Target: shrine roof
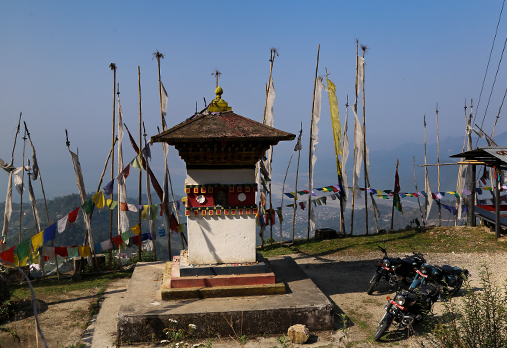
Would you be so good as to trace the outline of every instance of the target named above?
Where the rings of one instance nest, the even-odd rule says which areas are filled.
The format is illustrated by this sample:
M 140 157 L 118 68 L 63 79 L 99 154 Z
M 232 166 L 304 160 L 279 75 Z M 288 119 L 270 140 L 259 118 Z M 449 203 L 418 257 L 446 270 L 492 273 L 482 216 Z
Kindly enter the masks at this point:
M 193 142 L 226 141 L 258 141 L 275 142 L 286 140 L 293 140 L 295 135 L 263 124 L 237 114 L 231 111 L 224 112 L 208 112 L 201 114 L 195 114 L 183 122 L 157 135 L 151 137 L 151 142 L 163 142 L 170 143 Z

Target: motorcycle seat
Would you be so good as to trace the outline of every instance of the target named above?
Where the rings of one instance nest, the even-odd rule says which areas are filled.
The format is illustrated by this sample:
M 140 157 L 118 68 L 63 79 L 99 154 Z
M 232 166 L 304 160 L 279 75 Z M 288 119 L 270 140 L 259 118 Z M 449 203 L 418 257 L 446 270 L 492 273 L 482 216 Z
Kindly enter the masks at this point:
M 451 266 L 447 265 L 444 265 L 439 268 L 443 271 L 443 273 L 451 274 L 455 273 L 455 268 Z

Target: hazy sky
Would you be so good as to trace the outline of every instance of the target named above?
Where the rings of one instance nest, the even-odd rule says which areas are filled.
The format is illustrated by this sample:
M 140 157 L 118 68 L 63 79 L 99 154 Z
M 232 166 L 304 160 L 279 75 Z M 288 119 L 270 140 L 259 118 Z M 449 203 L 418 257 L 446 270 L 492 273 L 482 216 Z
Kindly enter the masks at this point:
M 211 73 L 218 68 L 222 73 L 220 84 L 224 90 L 223 98 L 239 114 L 262 122 L 266 85 L 269 75 L 269 49 L 274 46 L 280 51 L 273 68 L 276 96 L 274 109 L 275 127 L 297 134 L 303 122 L 304 149 L 301 158 L 301 176 L 306 177 L 308 169 L 308 143 L 317 48 L 320 43 L 319 75 L 325 75 L 325 66 L 337 88 L 340 111 L 343 123 L 346 97 L 353 105 L 354 91 L 356 40 L 369 47 L 366 56 L 366 117 L 367 139 L 371 150 L 389 149 L 409 141 L 423 144 L 423 115 L 427 115 L 429 142 L 436 142 L 435 109 L 438 101 L 440 115 L 440 137 L 464 135 L 464 104 L 474 98 L 474 111 L 478 100 L 502 4 L 498 1 L 430 1 L 418 2 L 396 1 L 290 1 L 141 1 L 50 1 L 0 1 L 0 158 L 9 161 L 19 113 L 23 113 L 36 148 L 47 195 L 51 197 L 77 192 L 71 159 L 65 145 L 65 128 L 69 131 L 72 151 L 79 150 L 87 191 L 95 191 L 111 142 L 113 94 L 113 74 L 108 65 L 113 62 L 118 66 L 117 75 L 125 124 L 137 134 L 139 107 L 137 66 L 141 71 L 142 113 L 149 137 L 157 133 L 156 125 L 160 126 L 157 65 L 151 54 L 157 49 L 165 55 L 161 65 L 161 76 L 169 95 L 168 124 L 172 126 L 182 121 L 204 106 L 203 97 L 209 102 L 214 96 L 215 80 Z M 328 99 L 324 91 L 316 169 L 334 159 Z M 507 17 L 500 24 L 484 90 L 479 107 L 477 124 L 482 121 L 503 45 L 507 35 Z M 490 134 L 506 86 L 506 68 L 501 65 L 486 117 L 485 128 Z M 294 142 L 284 142 L 275 147 L 275 180 L 282 181 Z M 183 193 L 184 163 L 171 148 L 170 165 L 176 192 Z M 152 164 L 161 181 L 161 146 L 157 143 L 152 150 L 156 156 Z M 19 136 L 14 165 L 21 166 L 23 142 Z M 129 161 L 135 156 L 127 140 L 124 145 L 124 160 Z M 336 175 L 315 182 L 316 187 L 336 183 Z M 137 193 L 137 179 L 128 182 L 129 196 Z M 0 201 L 4 201 L 7 176 L 4 172 L 4 184 L 0 183 Z M 495 132 L 507 131 L 507 125 L 501 116 Z M 352 130 L 352 112 L 348 122 Z

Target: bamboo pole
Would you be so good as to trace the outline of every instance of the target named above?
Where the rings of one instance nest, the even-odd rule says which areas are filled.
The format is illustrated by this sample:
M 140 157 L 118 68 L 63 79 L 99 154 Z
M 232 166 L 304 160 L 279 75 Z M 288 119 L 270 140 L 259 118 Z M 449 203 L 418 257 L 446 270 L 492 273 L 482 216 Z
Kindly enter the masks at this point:
M 465 100 L 464 110 L 465 122 L 465 129 L 467 128 L 468 124 L 467 110 L 466 99 Z M 461 197 L 456 197 L 456 201 L 455 205 L 456 209 L 460 208 Z M 459 185 L 460 177 L 459 179 L 461 164 L 458 169 L 457 188 L 456 190 L 458 193 L 459 189 Z M 466 144 L 467 138 L 465 134 L 465 136 L 462 151 L 463 152 L 464 152 L 466 148 Z M 457 226 L 458 222 L 458 212 L 455 216 L 455 227 Z
M 313 183 L 311 182 L 313 178 L 312 154 L 312 147 L 313 143 L 312 141 L 313 127 L 313 123 L 314 105 L 315 99 L 316 83 L 318 76 L 318 68 L 320 49 L 320 43 L 318 46 L 317 60 L 314 84 L 313 100 L 312 103 L 312 114 L 311 121 L 310 136 L 309 159 L 309 189 L 308 212 L 308 224 L 307 241 L 310 237 L 310 227 L 312 207 L 311 204 L 311 200 L 313 188 Z
M 470 164 L 467 168 L 467 187 L 469 191 L 472 191 L 472 183 L 475 179 L 475 177 L 472 177 L 472 167 Z M 473 117 L 473 99 L 471 98 L 470 111 L 469 124 L 470 130 L 471 128 Z M 467 151 L 472 149 L 472 144 L 471 131 L 469 131 L 468 136 L 468 142 Z M 470 224 L 471 218 L 472 218 L 470 213 L 471 209 L 468 209 L 467 214 L 467 222 L 469 226 Z M 500 190 L 499 189 L 496 193 L 499 197 L 500 193 Z M 475 204 L 475 202 L 468 202 L 470 207 L 470 204 Z M 458 208 L 461 209 L 461 206 Z
M 150 226 L 150 230 L 152 233 L 152 239 L 154 234 L 156 233 L 155 228 L 155 224 L 154 220 L 151 219 L 151 208 L 152 204 L 151 189 L 149 177 L 147 174 L 146 181 L 146 187 L 147 193 L 148 203 L 150 207 L 150 215 L 149 220 Z M 149 145 L 148 144 L 146 138 L 147 134 L 144 125 L 144 121 L 143 123 L 144 135 L 143 133 L 145 143 L 145 147 Z M 148 172 L 149 167 L 148 158 L 147 156 L 145 159 L 146 167 L 146 171 Z M 156 260 L 156 249 L 154 240 L 153 238 L 155 262 Z
M 281 206 L 281 211 L 283 212 L 283 205 L 284 193 L 285 193 L 284 189 L 286 180 L 288 173 L 289 168 L 295 151 L 295 149 L 294 149 L 291 154 L 284 179 L 282 187 Z M 283 241 L 283 236 L 282 231 L 283 223 L 282 219 L 279 219 L 280 223 L 280 245 L 282 245 Z M 296 204 L 297 195 L 297 191 L 296 193 L 294 203 Z M 280 215 L 283 217 L 283 213 Z
M 356 38 L 356 66 L 355 87 L 355 101 L 353 106 L 354 108 L 355 113 L 357 116 L 357 108 L 358 90 L 357 92 L 358 86 L 358 63 L 359 65 L 358 58 L 358 41 Z M 350 234 L 352 237 L 353 233 L 354 218 L 355 196 L 355 191 L 353 188 L 352 192 L 351 213 L 351 225 Z M 356 150 L 354 146 L 354 148 L 354 153 Z
M 297 150 L 300 151 L 301 140 L 302 132 L 302 121 L 301 123 L 301 127 L 300 134 L 299 134 L 296 146 L 293 150 L 291 154 L 289 162 L 284 179 L 282 189 L 281 208 L 283 213 L 283 208 L 284 189 L 286 180 L 288 173 L 289 168 L 295 151 Z M 282 219 L 280 219 L 280 245 L 282 245 L 283 241 L 282 228 L 282 224 L 283 214 L 281 215 Z M 296 185 L 296 193 L 294 197 L 294 205 L 295 205 L 294 209 L 298 208 L 297 207 L 297 182 Z
M 438 108 L 438 104 L 437 102 L 436 112 L 436 116 L 437 136 L 437 159 L 438 179 L 438 192 L 440 193 L 441 188 L 440 173 L 440 154 L 439 133 L 439 121 L 438 117 L 439 113 Z M 441 204 L 438 204 L 439 218 L 439 225 L 437 226 L 441 227 Z
M 48 226 L 48 228 L 50 223 L 49 218 L 47 202 L 43 185 L 42 176 L 41 171 L 39 166 L 38 171 L 38 175 L 40 180 L 43 197 L 45 205 L 46 214 Z M 26 122 L 24 122 L 24 124 L 26 131 L 34 156 L 35 158 L 35 149 L 29 132 L 27 128 Z
M 167 149 L 164 153 L 164 191 L 163 200 L 165 223 L 165 227 L 168 237 L 168 252 L 170 262 L 172 258 L 170 235 L 170 216 L 168 196 L 167 188 L 168 184 L 168 171 L 169 171 L 167 163 Z M 165 56 L 157 50 L 154 55 L 157 60 L 158 66 L 158 73 L 159 95 L 160 105 L 161 123 L 162 131 L 166 131 L 166 126 L 164 117 L 163 113 L 162 98 L 162 86 L 160 70 L 160 59 Z M 179 225 L 179 217 L 176 209 L 172 209 L 177 213 L 174 214 L 176 219 Z M 183 246 L 183 236 L 181 233 L 182 241 Z M 174 204 L 174 194 L 173 196 L 173 206 Z M 171 185 L 171 193 L 172 191 L 172 183 Z
M 266 124 L 266 120 L 267 104 L 270 88 L 270 84 L 272 77 L 272 72 L 275 58 L 278 54 L 277 49 L 272 47 L 270 50 L 270 70 L 268 83 L 265 88 L 265 106 L 263 116 L 263 124 Z M 272 206 L 271 183 L 270 179 L 268 187 L 269 195 L 270 211 L 269 209 L 270 232 L 270 236 L 271 246 L 273 242 L 273 232 L 271 220 L 272 218 L 272 212 L 273 208 Z M 268 150 L 270 160 L 268 164 L 268 168 L 267 168 L 271 180 L 272 169 L 273 146 L 270 146 Z M 261 248 L 263 247 L 264 241 L 262 232 L 261 241 Z M 257 173 L 259 164 L 257 162 L 256 169 L 256 175 Z
M 141 151 L 142 145 L 141 147 L 142 142 L 141 127 L 142 119 L 141 96 L 140 70 L 140 66 L 138 66 L 138 81 L 139 103 L 139 145 L 140 143 L 138 156 L 141 163 L 142 149 Z M 139 206 L 143 205 L 142 204 L 142 164 L 139 169 L 138 182 L 138 195 L 139 193 L 138 202 Z M 142 232 L 139 233 L 138 254 L 138 262 L 142 262 Z M 142 211 L 144 210 L 140 209 L 138 217 L 138 222 L 140 229 L 141 227 Z M 149 177 L 147 174 L 147 178 L 149 182 Z
M 19 230 L 19 245 L 21 242 L 22 220 L 22 215 L 23 211 L 22 206 L 23 208 L 23 202 L 22 197 L 23 199 L 24 183 L 24 178 L 25 166 L 24 162 L 25 154 L 25 148 L 27 136 L 26 134 L 27 132 L 25 128 L 24 138 L 23 136 L 24 143 L 23 146 L 22 175 L 21 179 L 22 179 L 21 185 L 20 200 L 20 209 Z
M 368 220 L 368 193 L 367 188 L 369 187 L 367 184 L 368 179 L 367 164 L 366 140 L 365 112 L 365 68 L 363 63 L 363 79 L 362 83 L 363 89 L 362 88 L 363 110 L 363 158 L 364 172 L 365 194 L 365 213 L 366 235 L 370 234 L 369 233 Z M 365 52 L 367 47 L 364 45 L 362 45 L 363 59 L 364 63 Z M 375 210 L 374 213 L 375 216 Z
M 118 179 L 118 202 L 117 225 L 118 235 L 121 235 L 122 231 L 121 230 L 121 224 L 122 200 L 123 198 L 127 204 L 127 197 L 122 197 L 121 190 L 120 182 Z M 120 93 L 119 84 L 118 82 L 117 87 L 118 119 L 118 131 L 119 133 L 120 119 Z M 122 144 L 119 144 L 118 151 L 118 176 L 122 172 L 123 168 L 123 162 L 120 167 L 120 152 L 122 155 Z M 119 265 L 118 266 L 121 271 L 121 243 L 118 247 L 118 261 Z M 122 162 L 123 160 L 123 154 L 122 156 Z
M 395 196 L 393 196 L 392 212 L 391 217 L 391 227 L 390 231 L 394 231 L 393 226 L 394 220 L 394 216 L 395 200 Z M 399 163 L 399 159 L 397 159 L 396 169 L 396 173 L 398 171 Z M 396 181 L 395 179 L 394 191 L 396 191 Z M 395 192 L 394 194 L 396 195 L 397 193 Z
M 421 216 L 422 222 L 423 222 L 423 226 L 426 227 L 426 223 L 423 215 L 421 206 L 419 198 L 419 194 L 418 193 L 417 197 L 419 208 Z M 416 174 L 415 157 L 416 156 L 413 156 L 414 172 L 414 176 L 415 188 L 416 192 L 419 192 L 417 187 Z
M 301 147 L 303 146 L 299 146 L 298 153 L 298 158 L 296 174 L 295 188 L 296 194 L 297 195 L 298 174 L 299 170 L 300 159 Z M 293 223 L 292 240 L 292 244 L 294 244 L 295 240 L 295 223 L 296 217 L 297 205 L 295 205 L 294 208 Z M 301 121 L 301 124 L 300 137 L 302 133 L 302 123 Z M 295 202 L 296 204 L 296 200 L 294 200 Z
M 117 67 L 115 63 L 111 63 L 109 67 L 113 72 L 113 102 L 112 125 L 112 148 L 114 148 L 115 142 L 115 123 L 116 91 L 116 71 Z M 111 181 L 114 180 L 114 150 L 111 155 Z M 113 210 L 110 210 L 110 224 L 109 229 L 111 242 L 113 237 L 112 235 L 113 215 Z M 112 247 L 109 251 L 109 269 L 111 272 L 113 263 L 112 256 Z M 112 192 L 109 199 L 113 200 L 113 194 Z
M 427 153 L 426 140 L 427 132 L 426 128 L 427 124 L 426 125 L 425 114 L 424 117 L 424 160 L 425 166 L 427 163 Z M 425 216 L 428 218 L 428 195 L 429 193 L 426 192 L 425 201 Z M 426 181 L 426 177 L 425 178 L 425 183 Z M 425 174 L 426 175 L 426 171 Z

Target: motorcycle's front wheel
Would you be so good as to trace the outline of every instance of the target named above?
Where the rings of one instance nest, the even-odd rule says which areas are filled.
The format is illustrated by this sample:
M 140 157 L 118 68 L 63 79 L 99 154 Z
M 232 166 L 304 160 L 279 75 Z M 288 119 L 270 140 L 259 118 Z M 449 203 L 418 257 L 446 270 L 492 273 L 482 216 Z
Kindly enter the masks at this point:
M 368 287 L 367 294 L 370 295 L 371 295 L 374 289 L 378 284 L 380 281 L 382 277 L 382 272 L 377 271 L 373 277 L 370 282 L 369 289 Z
M 379 325 L 379 326 L 374 336 L 374 341 L 379 341 L 382 336 L 384 333 L 390 326 L 392 322 L 394 317 L 390 313 L 386 313 L 383 318 Z

